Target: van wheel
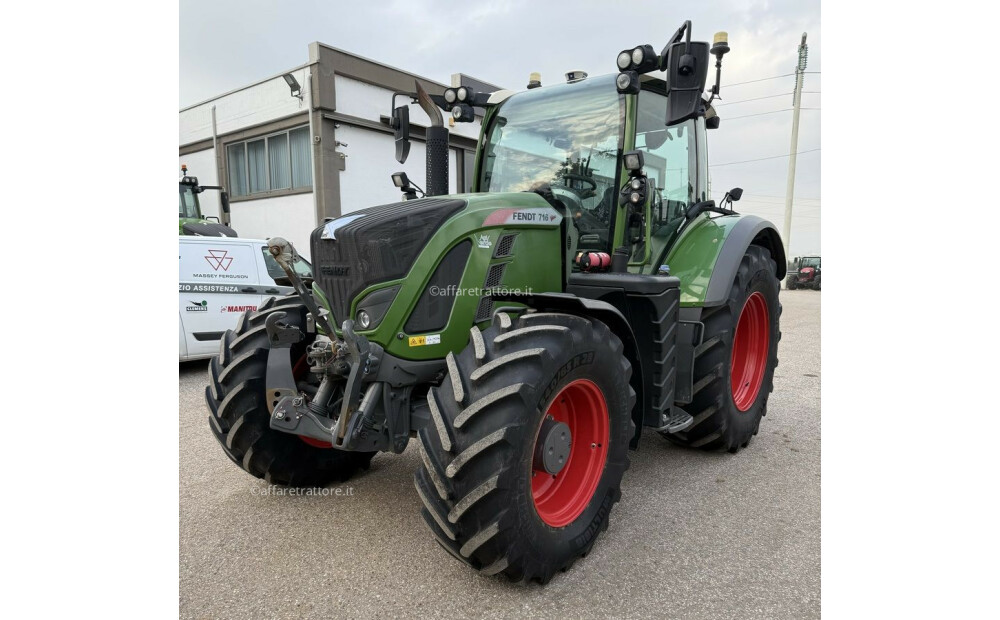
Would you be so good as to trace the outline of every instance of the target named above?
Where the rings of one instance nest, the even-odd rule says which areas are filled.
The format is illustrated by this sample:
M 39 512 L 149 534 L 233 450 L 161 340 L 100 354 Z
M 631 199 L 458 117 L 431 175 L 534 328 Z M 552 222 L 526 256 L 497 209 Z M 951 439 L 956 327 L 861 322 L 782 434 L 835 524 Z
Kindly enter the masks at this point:
M 269 483 L 298 487 L 317 487 L 348 480 L 358 469 L 367 469 L 374 452 L 351 452 L 338 450 L 323 442 L 274 430 L 269 427 L 270 417 L 265 394 L 266 363 L 270 346 L 265 329 L 266 317 L 275 312 L 285 312 L 284 322 L 305 331 L 307 310 L 296 294 L 278 299 L 268 298 L 258 310 L 245 312 L 240 319 L 235 330 L 228 330 L 221 339 L 219 355 L 210 361 L 205 398 L 210 413 L 209 420 L 211 430 L 229 458 L 248 473 Z M 305 379 L 308 374 L 304 362 L 306 347 L 315 339 L 315 335 L 306 333 L 306 339 L 291 348 L 292 360 L 300 360 L 295 369 L 296 379 Z

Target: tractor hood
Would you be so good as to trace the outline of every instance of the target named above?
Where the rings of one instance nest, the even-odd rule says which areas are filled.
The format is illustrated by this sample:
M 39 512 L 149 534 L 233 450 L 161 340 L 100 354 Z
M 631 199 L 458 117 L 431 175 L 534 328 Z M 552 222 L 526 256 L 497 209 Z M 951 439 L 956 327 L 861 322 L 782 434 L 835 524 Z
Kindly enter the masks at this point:
M 345 319 L 352 316 L 352 306 L 360 295 L 381 282 L 387 286 L 398 285 L 400 300 L 410 305 L 423 294 L 428 280 L 452 249 L 466 239 L 474 249 L 471 258 L 483 254 L 487 262 L 495 256 L 492 247 L 500 238 L 494 229 L 522 228 L 554 230 L 553 251 L 559 250 L 558 237 L 562 216 L 539 195 L 530 192 L 467 194 L 419 199 L 377 206 L 351 213 L 330 221 L 313 231 L 311 238 L 311 254 L 314 266 L 315 282 L 333 315 L 338 329 Z M 471 256 L 467 251 L 461 256 L 451 256 L 448 260 L 456 263 L 448 267 L 455 281 L 463 275 Z

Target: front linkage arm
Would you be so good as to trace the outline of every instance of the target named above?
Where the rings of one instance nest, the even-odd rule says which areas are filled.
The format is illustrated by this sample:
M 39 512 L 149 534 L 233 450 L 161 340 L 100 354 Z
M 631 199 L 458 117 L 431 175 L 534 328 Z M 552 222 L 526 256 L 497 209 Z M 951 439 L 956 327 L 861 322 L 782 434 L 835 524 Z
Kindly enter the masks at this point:
M 382 347 L 355 333 L 350 319 L 344 321 L 342 328 L 343 340 L 337 337 L 328 312 L 320 309 L 305 285 L 292 268 L 294 249 L 289 241 L 276 237 L 269 240 L 269 251 L 286 274 L 303 303 L 330 339 L 333 363 L 319 364 L 310 354 L 310 361 L 316 363 L 323 376 L 321 384 L 310 402 L 299 392 L 292 374 L 291 346 L 301 341 L 304 336 L 298 329 L 280 322 L 285 314 L 278 311 L 266 318 L 265 325 L 270 344 L 266 380 L 268 405 L 272 415 L 270 421 L 271 428 L 328 442 L 338 448 L 351 449 L 368 438 L 367 431 L 381 395 L 377 383 L 371 383 L 362 398 L 363 383 L 373 379 L 377 373 L 383 353 Z M 336 401 L 331 406 L 330 402 L 341 383 L 344 391 L 338 416 L 334 417 Z M 346 369 L 346 382 L 343 376 Z

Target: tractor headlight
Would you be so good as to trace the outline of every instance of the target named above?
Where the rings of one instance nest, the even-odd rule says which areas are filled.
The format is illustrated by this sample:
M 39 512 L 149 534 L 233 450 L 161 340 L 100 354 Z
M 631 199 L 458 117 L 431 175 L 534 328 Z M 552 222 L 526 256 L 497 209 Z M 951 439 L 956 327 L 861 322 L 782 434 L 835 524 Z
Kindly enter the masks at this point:
M 458 101 L 465 102 L 469 99 L 469 90 L 465 87 L 460 87 L 456 92 Z
M 637 192 L 632 192 L 630 196 L 630 202 L 634 204 L 638 204 L 642 199 L 641 193 Z
M 457 92 L 453 89 L 446 89 L 444 93 L 444 98 L 446 102 L 450 104 L 455 102 L 457 98 Z
M 456 122 L 471 122 L 475 120 L 475 113 L 473 107 L 470 105 L 462 103 L 456 103 L 452 109 L 452 116 Z
M 625 71 L 629 66 L 631 62 L 632 58 L 632 54 L 628 51 L 621 51 L 617 58 L 617 66 L 620 71 Z
M 642 184 L 643 186 L 642 180 L 638 178 L 634 178 L 631 182 L 631 188 L 634 190 L 638 190 L 642 189 Z
M 628 94 L 638 93 L 639 89 L 639 81 L 638 74 L 633 71 L 624 71 L 616 77 L 616 86 L 619 93 Z
M 644 55 L 644 51 L 642 47 L 636 47 L 632 52 L 630 57 L 633 65 L 638 66 L 643 63 Z
M 364 310 L 359 311 L 357 316 L 359 325 L 363 329 L 368 329 L 371 324 L 371 318 L 369 314 Z

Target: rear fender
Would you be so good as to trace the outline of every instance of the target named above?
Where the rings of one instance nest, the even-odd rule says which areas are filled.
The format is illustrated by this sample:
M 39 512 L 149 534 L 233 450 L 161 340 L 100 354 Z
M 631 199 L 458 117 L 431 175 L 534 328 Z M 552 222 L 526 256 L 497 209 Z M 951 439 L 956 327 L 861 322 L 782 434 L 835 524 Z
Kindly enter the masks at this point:
M 784 278 L 786 269 L 784 248 L 776 227 L 770 222 L 754 215 L 731 215 L 713 218 L 704 213 L 686 229 L 670 249 L 665 262 L 670 268 L 671 275 L 678 277 L 681 282 L 681 306 L 686 307 L 712 306 L 721 304 L 726 298 L 743 256 L 750 245 L 757 245 L 768 249 L 776 265 L 778 279 Z

